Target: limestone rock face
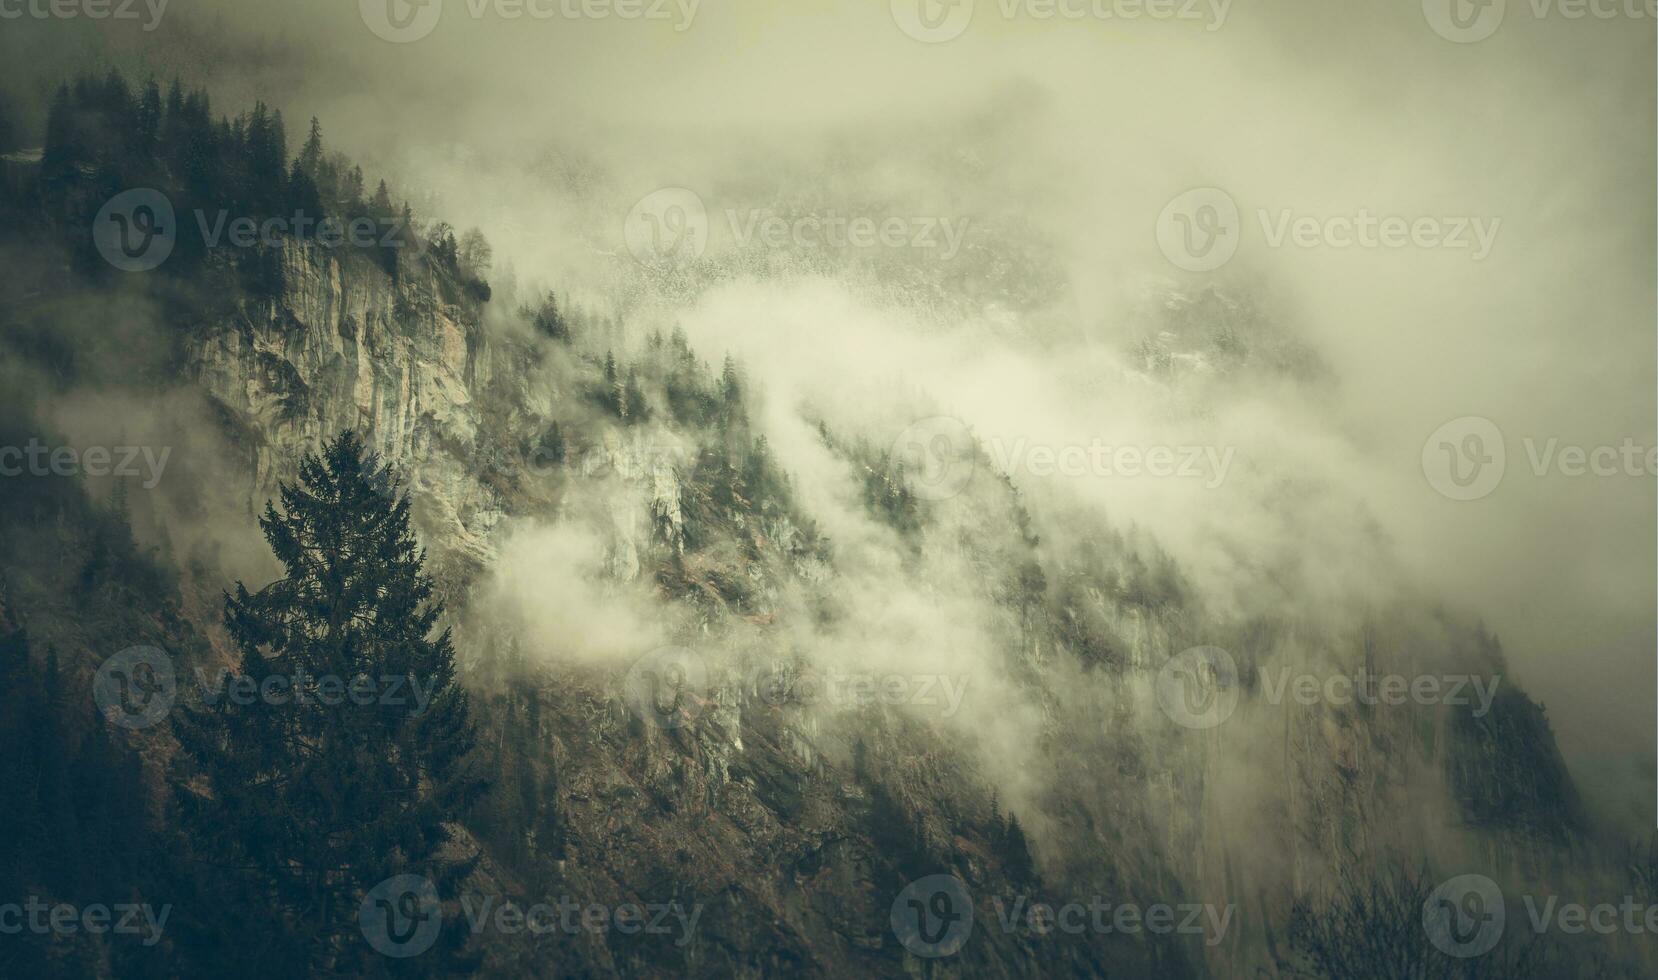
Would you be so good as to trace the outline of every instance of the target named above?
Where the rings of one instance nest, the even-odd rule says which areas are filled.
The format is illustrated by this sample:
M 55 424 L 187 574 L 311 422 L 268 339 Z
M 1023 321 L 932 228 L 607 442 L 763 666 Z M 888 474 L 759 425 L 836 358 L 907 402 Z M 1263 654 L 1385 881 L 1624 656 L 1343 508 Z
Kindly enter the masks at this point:
M 480 450 L 480 421 L 476 392 L 496 374 L 484 366 L 491 355 L 475 310 L 442 300 L 443 288 L 434 276 L 405 263 L 413 279 L 395 285 L 390 276 L 367 261 L 313 244 L 289 244 L 281 252 L 284 288 L 280 296 L 246 304 L 234 321 L 213 325 L 188 347 L 187 362 L 199 384 L 234 422 L 251 467 L 250 499 L 256 504 L 269 497 L 300 455 L 343 429 L 355 429 L 396 471 L 416 502 L 417 518 L 435 550 L 459 552 L 481 562 L 488 557 L 487 535 L 504 514 L 499 495 L 481 481 L 473 463 Z

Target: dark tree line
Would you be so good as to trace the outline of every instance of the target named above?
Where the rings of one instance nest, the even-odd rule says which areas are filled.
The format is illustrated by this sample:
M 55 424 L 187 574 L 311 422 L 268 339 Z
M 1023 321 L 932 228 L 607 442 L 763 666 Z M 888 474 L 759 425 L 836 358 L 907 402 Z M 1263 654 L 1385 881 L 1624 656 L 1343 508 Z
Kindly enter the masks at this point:
M 491 246 L 476 229 L 458 237 L 442 223 L 423 236 L 408 203 L 397 204 L 383 178 L 371 188 L 360 166 L 325 146 L 319 121 L 312 118 L 297 154 L 290 159 L 288 128 L 281 111 L 261 103 L 233 117 L 215 114 L 205 90 L 186 90 L 176 78 L 164 91 L 153 78 L 136 89 L 114 71 L 101 78 L 84 76 L 59 87 L 48 110 L 39 188 L 47 211 L 61 218 L 83 269 L 98 268 L 88 228 L 103 203 L 123 190 L 146 187 L 161 191 L 173 206 L 178 228 L 174 251 L 163 268 L 176 274 L 198 273 L 216 243 L 225 242 L 231 222 L 248 218 L 259 228 L 260 245 L 217 250 L 251 292 L 273 295 L 284 287 L 281 260 L 263 237 L 266 226 L 285 238 L 314 241 L 367 256 L 396 279 L 400 252 L 415 252 L 449 271 L 480 300 L 487 300 Z
M 153 854 L 163 844 L 147 823 L 142 761 L 119 741 L 96 714 L 88 690 L 68 675 L 51 643 L 41 652 L 24 627 L 0 610 L 0 785 L 5 788 L 5 803 L 0 812 L 0 901 L 21 903 L 32 897 L 48 903 L 105 904 L 139 900 L 162 891 L 150 869 Z M 52 936 L 24 929 L 0 941 L 0 975 L 12 977 L 65 977 L 95 975 L 99 954 L 93 945 L 54 943 Z M 165 975 L 160 959 L 135 936 L 110 934 L 107 951 L 120 976 L 157 977 Z
M 176 623 L 167 570 L 136 551 L 120 493 L 107 505 L 91 504 L 71 481 L 0 482 L 0 542 L 41 553 L 41 540 L 58 540 L 60 553 L 10 565 L 35 577 L 62 568 L 32 588 L 71 592 L 92 643 L 123 636 L 165 646 L 179 674 L 178 701 L 155 727 L 135 732 L 114 728 L 96 709 L 86 664 L 72 670 L 53 644 L 35 640 L 0 579 L 0 824 L 0 903 L 143 904 L 171 909 L 158 944 L 145 945 L 142 936 L 24 933 L 0 941 L 0 977 L 80 977 L 452 975 L 477 967 L 462 918 L 450 907 L 436 945 L 408 961 L 386 957 L 368 941 L 358 912 L 376 884 L 401 873 L 426 877 L 451 901 L 476 860 L 458 829 L 465 825 L 497 852 L 551 874 L 565 835 L 540 698 L 521 662 L 488 687 L 502 691 L 475 713 L 455 674 L 454 650 L 396 481 L 348 434 L 307 459 L 260 523 L 285 573 L 256 592 L 239 584 L 225 598 L 225 626 L 237 656 L 229 671 L 258 685 L 282 677 L 281 699 L 208 699 L 194 679 L 218 669 L 193 641 L 135 632 L 134 623 Z M 370 681 L 370 702 L 325 700 L 322 685 L 326 678 Z M 41 614 L 48 636 L 65 628 L 58 617 Z

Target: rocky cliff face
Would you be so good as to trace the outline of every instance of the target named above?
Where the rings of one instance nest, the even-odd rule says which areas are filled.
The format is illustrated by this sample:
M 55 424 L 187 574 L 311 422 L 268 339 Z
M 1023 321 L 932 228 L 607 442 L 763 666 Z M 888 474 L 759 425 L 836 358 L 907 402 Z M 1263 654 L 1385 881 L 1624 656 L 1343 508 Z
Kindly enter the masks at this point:
M 1402 673 L 1427 652 L 1484 677 L 1502 674 L 1501 652 L 1480 632 L 1409 609 L 1373 618 L 1365 633 L 1278 619 L 1222 623 L 1160 573 L 1155 548 L 1102 527 L 1096 543 L 1063 549 L 1018 530 L 1023 505 L 1009 483 L 983 480 L 961 500 L 920 508 L 912 563 L 947 552 L 969 591 L 999 612 L 981 627 L 1005 660 L 992 682 L 1034 713 L 1018 804 L 1037 866 L 1025 869 L 997 804 L 1001 773 L 969 736 L 875 702 L 826 709 L 799 694 L 798 680 L 814 668 L 791 651 L 791 594 L 826 590 L 838 573 L 829 553 L 807 555 L 793 518 L 758 513 L 752 501 L 708 502 L 695 449 L 670 451 L 638 429 L 594 429 L 555 466 L 528 447 L 578 397 L 568 375 L 545 371 L 535 342 L 485 330 L 480 303 L 418 261 L 404 261 L 396 282 L 373 264 L 294 244 L 281 251 L 284 291 L 195 332 L 185 362 L 246 458 L 249 503 L 267 498 L 301 453 L 341 429 L 356 429 L 401 472 L 453 607 L 464 620 L 468 593 L 490 566 L 507 517 L 586 522 L 602 539 L 608 580 L 651 583 L 662 600 L 688 609 L 693 631 L 737 652 L 710 660 L 708 681 L 682 693 L 673 726 L 642 719 L 623 671 L 561 662 L 537 664 L 534 703 L 499 699 L 486 725 L 522 733 L 545 751 L 513 762 L 526 779 L 557 785 L 556 830 L 519 836 L 509 854 L 486 842 L 478 885 L 516 895 L 556 888 L 603 904 L 676 900 L 705 910 L 684 942 L 585 934 L 489 940 L 486 962 L 503 971 L 707 975 L 905 975 L 931 964 L 952 975 L 1232 975 L 1266 961 L 1290 906 L 1343 870 L 1417 837 L 1475 838 L 1504 862 L 1519 862 L 1522 850 L 1565 846 L 1581 828 L 1576 801 L 1539 709 L 1510 687 L 1480 716 L 1445 705 L 1396 711 L 1269 702 L 1258 682 L 1267 667 Z M 1001 919 L 1016 902 L 1087 900 L 1209 903 L 1236 916 L 1221 935 L 1060 934 Z M 904 951 L 889 917 L 906 882 L 931 873 L 955 874 L 969 886 L 979 918 L 974 940 L 949 960 L 923 961 Z M 1223 633 L 1241 662 L 1226 694 L 1239 699 L 1236 721 L 1216 731 L 1170 725 L 1155 688 L 1178 653 Z M 508 629 L 476 624 L 463 632 L 463 656 L 518 642 Z M 848 469 L 879 473 L 884 463 L 838 445 Z M 600 512 L 576 505 L 579 483 L 604 486 Z
M 224 411 L 236 441 L 248 454 L 250 501 L 267 500 L 303 450 L 346 428 L 362 432 L 368 445 L 394 466 L 422 506 L 421 516 L 433 546 L 449 556 L 485 562 L 489 533 L 503 515 L 502 495 L 483 481 L 475 461 L 492 448 L 480 441 L 486 421 L 479 400 L 496 367 L 475 307 L 451 301 L 452 288 L 419 263 L 408 263 L 400 285 L 367 261 L 315 245 L 290 244 L 279 251 L 285 291 L 275 299 L 246 302 L 231 321 L 213 324 L 188 346 L 187 363 L 198 384 Z

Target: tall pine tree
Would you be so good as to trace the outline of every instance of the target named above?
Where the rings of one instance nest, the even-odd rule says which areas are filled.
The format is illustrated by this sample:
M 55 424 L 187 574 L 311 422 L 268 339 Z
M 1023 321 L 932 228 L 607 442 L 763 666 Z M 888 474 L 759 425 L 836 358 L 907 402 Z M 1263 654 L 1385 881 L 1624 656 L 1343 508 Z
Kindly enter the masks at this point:
M 285 574 L 255 594 L 239 582 L 225 600 L 225 625 L 241 656 L 239 673 L 273 695 L 225 697 L 187 711 L 180 738 L 203 778 L 181 793 L 181 805 L 204 864 L 215 869 L 203 879 L 225 908 L 250 904 L 267 915 L 238 927 L 232 953 L 240 963 L 276 973 L 378 975 L 396 963 L 371 950 L 358 926 L 357 911 L 365 891 L 395 874 L 423 875 L 448 895 L 468 867 L 439 858 L 452 822 L 483 789 L 464 759 L 474 743 L 466 693 L 457 685 L 449 630 L 431 636 L 442 611 L 410 525 L 408 499 L 380 480 L 380 461 L 347 432 L 301 462 L 298 484 L 280 486 L 282 513 L 269 503 L 260 524 Z M 451 969 L 461 935 L 457 921 L 437 948 L 399 966 L 400 973 Z M 204 921 L 202 935 L 220 931 Z

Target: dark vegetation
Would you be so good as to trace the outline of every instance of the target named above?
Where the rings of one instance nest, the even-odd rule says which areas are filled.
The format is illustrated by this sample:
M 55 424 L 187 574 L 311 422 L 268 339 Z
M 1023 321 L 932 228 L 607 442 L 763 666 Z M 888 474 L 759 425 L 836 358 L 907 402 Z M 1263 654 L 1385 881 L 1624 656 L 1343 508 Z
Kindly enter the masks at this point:
M 290 159 L 287 127 L 281 113 L 261 103 L 234 117 L 216 116 L 204 90 L 186 91 L 175 78 L 164 91 L 153 78 L 136 89 L 114 71 L 103 78 L 81 77 L 60 87 L 51 101 L 36 192 L 40 201 L 7 201 L 9 216 L 42 221 L 65 240 L 75 270 L 98 278 L 114 274 L 99 255 L 93 240 L 94 219 L 105 203 L 121 192 L 146 187 L 163 193 L 176 216 L 176 242 L 161 272 L 176 279 L 227 278 L 253 296 L 277 296 L 283 289 L 282 241 L 305 241 L 363 257 L 396 278 L 404 273 L 404 256 L 417 255 L 450 274 L 476 300 L 487 300 L 490 246 L 476 230 L 459 235 L 445 223 L 423 227 L 407 203 L 396 203 L 384 179 L 369 187 L 362 168 L 325 148 L 320 125 L 313 118 L 297 154 Z M 232 223 L 242 219 L 260 227 L 257 244 L 232 247 Z
M 778 950 L 771 973 L 795 972 L 812 961 L 804 915 L 777 923 L 761 889 L 782 889 L 794 911 L 810 906 L 813 886 L 847 865 L 866 871 L 873 895 L 928 873 L 977 873 L 1009 894 L 1040 892 L 1045 882 L 1014 814 L 964 801 L 970 780 L 919 788 L 915 771 L 892 761 L 912 750 L 889 746 L 873 764 L 861 739 L 830 780 L 746 730 L 732 780 L 716 787 L 707 775 L 722 765 L 704 734 L 607 725 L 586 691 L 555 689 L 507 640 L 486 632 L 463 692 L 406 504 L 359 461 L 360 447 L 346 436 L 303 464 L 260 523 L 285 575 L 264 588 L 234 589 L 210 626 L 223 624 L 229 650 L 213 651 L 181 607 L 181 571 L 165 551 L 145 551 L 120 486 L 104 500 L 75 479 L 0 480 L 0 896 L 36 894 L 50 901 L 171 903 L 176 910 L 158 954 L 130 937 L 5 937 L 0 976 L 302 976 L 459 971 L 480 967 L 452 915 L 440 948 L 409 964 L 378 957 L 355 934 L 361 893 L 377 880 L 404 871 L 426 874 L 447 896 L 486 861 L 529 899 L 597 885 L 707 901 L 717 940 L 693 954 L 610 936 L 605 949 L 553 946 L 501 955 L 513 974 L 570 964 L 569 976 L 635 970 L 737 974 L 748 949 Z M 214 249 L 202 238 L 193 212 L 256 219 L 296 215 L 370 224 L 374 244 L 338 250 L 342 263 L 372 263 L 415 303 L 417 277 L 471 311 L 498 302 L 486 277 L 493 257 L 478 233 L 421 223 L 381 180 L 370 193 L 360 168 L 326 150 L 316 121 L 290 159 L 281 113 L 258 107 L 216 120 L 205 94 L 114 76 L 64 85 L 53 100 L 38 180 L 0 199 L 12 244 L 53 243 L 63 258 L 60 285 L 90 283 L 151 290 L 171 323 L 207 320 L 224 304 L 270 303 L 285 288 L 282 244 Z M 763 622 L 771 610 L 757 579 L 775 580 L 832 549 L 801 505 L 748 410 L 757 382 L 727 357 L 717 373 L 695 355 L 682 331 L 653 336 L 632 355 L 550 292 L 519 314 L 541 346 L 570 367 L 574 403 L 536 421 L 505 453 L 521 452 L 530 470 L 574 469 L 612 436 L 672 433 L 681 513 L 660 515 L 651 576 L 708 621 L 728 613 Z M 1010 527 L 987 566 L 1006 570 L 994 584 L 1025 632 L 1050 638 L 1090 670 L 1124 670 L 1127 651 L 1108 611 L 1115 605 L 1179 622 L 1196 602 L 1174 561 L 1139 536 L 1113 533 L 1041 542 L 1013 492 Z M 92 708 L 94 654 L 152 644 L 172 656 L 184 672 L 231 666 L 259 677 L 296 670 L 412 676 L 437 685 L 432 710 L 286 712 L 241 709 L 226 701 L 181 708 L 162 733 L 139 740 L 112 730 Z M 1474 976 L 1424 964 L 1420 943 L 1405 943 L 1419 878 L 1348 881 L 1324 909 L 1300 909 L 1290 934 L 1297 966 L 1314 976 Z M 1478 822 L 1565 813 L 1563 839 L 1577 805 L 1537 707 L 1516 694 L 1483 720 L 1458 717 L 1455 735 L 1519 761 L 1494 781 L 1490 772 L 1452 772 Z M 158 275 L 135 287 L 102 261 L 87 231 L 104 201 L 130 187 L 162 190 L 179 216 L 179 244 Z M 821 429 L 826 446 L 858 468 L 867 509 L 915 553 L 935 505 L 916 497 L 901 460 Z M 6 353 L 57 382 L 116 383 L 97 358 L 42 327 L 49 314 L 8 310 L 0 327 Z M 840 909 L 821 914 L 842 928 L 821 949 L 860 937 L 850 961 L 895 973 L 909 961 L 881 940 L 886 909 Z M 786 825 L 756 867 L 739 864 L 751 802 Z M 23 399 L 1 411 L 0 445 L 20 445 L 33 434 Z M 1049 968 L 1082 975 L 1104 971 L 1089 949 Z M 1229 335 L 1211 338 L 1228 363 L 1251 361 Z M 1191 970 L 1176 950 L 1157 962 L 1166 976 Z M 1399 973 L 1362 972 L 1368 956 L 1399 963 Z M 23 141 L 4 124 L 0 99 L 0 151 Z M 1140 766 L 1125 742 L 1117 766 Z M 1375 947 L 1386 936 L 1417 952 Z

